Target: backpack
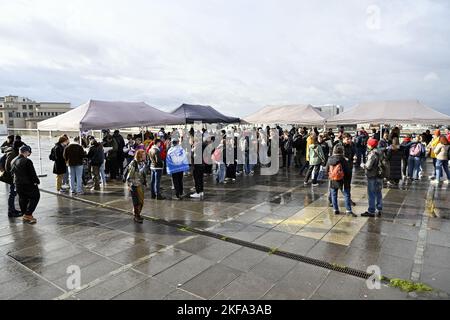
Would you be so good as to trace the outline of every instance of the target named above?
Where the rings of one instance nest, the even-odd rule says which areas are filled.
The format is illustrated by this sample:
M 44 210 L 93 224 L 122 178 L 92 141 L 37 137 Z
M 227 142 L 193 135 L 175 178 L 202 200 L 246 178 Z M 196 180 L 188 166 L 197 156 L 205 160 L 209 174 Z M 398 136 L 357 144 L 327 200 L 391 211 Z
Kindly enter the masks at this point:
M 49 160 L 54 161 L 56 161 L 56 146 L 54 146 L 51 150 L 49 157 Z
M 136 167 L 134 168 L 137 169 L 137 162 L 134 160 L 133 160 L 125 167 L 122 177 L 122 181 L 124 184 L 127 180 L 129 174 L 130 168 L 130 167 L 132 164 Z
M 218 148 L 217 148 L 212 155 L 212 160 L 216 162 L 220 162 L 222 159 L 222 150 Z
M 421 145 L 418 143 L 415 144 L 411 146 L 409 151 L 409 155 L 415 157 L 419 157 L 421 155 L 422 151 Z
M 332 181 L 340 181 L 344 179 L 344 171 L 341 163 L 338 163 L 338 164 L 330 166 L 329 175 L 329 179 Z

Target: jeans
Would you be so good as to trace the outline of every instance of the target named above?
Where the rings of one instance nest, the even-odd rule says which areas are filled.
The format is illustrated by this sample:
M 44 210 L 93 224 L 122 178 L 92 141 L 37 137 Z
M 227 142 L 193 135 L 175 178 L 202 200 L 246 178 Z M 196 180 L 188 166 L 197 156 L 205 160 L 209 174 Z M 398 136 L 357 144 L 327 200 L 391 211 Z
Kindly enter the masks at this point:
M 162 174 L 162 168 L 160 169 L 151 169 L 151 194 L 155 196 L 160 195 L 160 185 Z
M 320 165 L 313 165 L 309 166 L 309 167 L 305 177 L 304 182 L 307 183 L 312 175 L 312 183 L 315 184 L 317 183 L 318 173 L 320 169 Z
M 442 171 L 446 172 L 447 180 L 450 180 L 450 175 L 449 166 L 448 168 L 449 161 L 447 160 L 437 160 L 436 163 L 436 180 L 439 181 L 440 181 L 441 175 L 443 178 L 443 174 Z
M 252 171 L 253 171 L 254 164 L 246 163 L 244 166 L 244 171 L 247 175 Z
M 335 189 L 331 188 L 330 190 L 331 200 L 333 207 L 335 211 L 339 211 L 338 200 L 338 190 L 340 189 Z M 350 190 L 343 188 L 342 191 L 343 195 L 344 195 L 346 211 L 348 212 L 352 212 L 351 202 L 350 195 Z
M 356 149 L 357 163 L 358 167 L 361 163 L 365 163 L 366 161 L 366 148 L 358 147 Z
M 220 163 L 216 165 L 218 166 L 217 173 L 217 182 L 219 183 L 223 183 L 225 180 L 226 171 L 226 167 L 225 163 Z
M 69 166 L 68 168 L 69 172 L 70 184 L 71 191 L 74 193 L 80 193 L 84 190 L 82 190 L 82 186 L 83 166 L 81 165 L 77 166 Z
M 105 167 L 105 162 L 102 162 L 104 163 L 100 166 L 99 171 L 101 179 L 101 180 L 104 186 L 106 184 L 106 180 Z
M 15 198 L 17 194 L 15 184 L 11 184 L 10 187 L 10 189 L 8 201 L 8 213 L 13 213 L 16 211 L 15 206 Z
M 304 170 L 307 170 L 309 167 L 309 162 L 305 161 L 305 162 L 302 166 L 301 164 L 300 171 L 300 172 L 298 173 L 303 174 Z
M 410 156 L 408 160 L 408 174 L 409 178 L 418 179 L 420 169 L 421 161 L 420 157 L 414 157 Z
M 382 199 L 382 195 L 383 179 L 377 178 L 368 178 L 367 181 L 368 200 L 369 204 L 368 212 L 371 213 L 375 213 L 375 209 L 381 212 L 383 207 Z

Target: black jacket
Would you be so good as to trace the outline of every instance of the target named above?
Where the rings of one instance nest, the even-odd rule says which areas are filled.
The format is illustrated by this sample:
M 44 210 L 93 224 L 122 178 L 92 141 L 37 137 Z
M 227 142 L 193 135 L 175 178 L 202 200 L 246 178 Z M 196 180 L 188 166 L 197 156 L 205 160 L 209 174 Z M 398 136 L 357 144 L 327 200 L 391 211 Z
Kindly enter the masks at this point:
M 97 144 L 92 145 L 89 150 L 87 156 L 90 161 L 91 166 L 100 166 L 104 163 L 105 159 L 105 155 L 103 147 L 100 143 L 95 143 Z
M 14 185 L 31 185 L 40 184 L 40 180 L 37 176 L 33 163 L 31 160 L 20 155 L 12 161 L 12 167 L 11 171 L 14 177 Z
M 351 176 L 352 171 L 348 164 L 348 163 L 344 157 L 345 156 L 339 155 L 334 155 L 330 157 L 329 158 L 325 168 L 325 172 L 328 174 L 330 166 L 334 166 L 338 164 L 339 163 L 341 163 L 344 173 L 344 179 L 340 181 L 336 181 L 330 180 L 330 188 L 335 189 L 339 189 L 343 187 L 344 185 L 346 188 L 351 184 L 352 174 Z
M 65 147 L 57 142 L 54 147 L 54 151 L 55 159 L 53 169 L 53 173 L 58 175 L 67 173 L 67 168 L 65 160 L 63 155 Z
M 389 172 L 389 179 L 396 180 L 401 180 L 402 178 L 402 165 L 403 151 L 399 149 L 395 150 L 391 149 L 393 148 L 388 148 L 386 155 L 389 162 L 390 171 Z

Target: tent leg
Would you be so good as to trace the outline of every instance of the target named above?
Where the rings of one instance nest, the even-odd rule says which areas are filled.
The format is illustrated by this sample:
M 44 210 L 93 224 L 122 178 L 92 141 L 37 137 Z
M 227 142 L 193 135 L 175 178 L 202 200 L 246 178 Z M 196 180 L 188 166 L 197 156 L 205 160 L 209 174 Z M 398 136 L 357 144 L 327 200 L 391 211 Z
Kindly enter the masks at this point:
M 38 128 L 37 132 L 38 142 L 38 147 L 39 165 L 39 173 L 38 177 L 46 177 L 47 175 L 48 174 L 43 174 L 42 161 L 41 143 L 40 140 L 40 131 Z

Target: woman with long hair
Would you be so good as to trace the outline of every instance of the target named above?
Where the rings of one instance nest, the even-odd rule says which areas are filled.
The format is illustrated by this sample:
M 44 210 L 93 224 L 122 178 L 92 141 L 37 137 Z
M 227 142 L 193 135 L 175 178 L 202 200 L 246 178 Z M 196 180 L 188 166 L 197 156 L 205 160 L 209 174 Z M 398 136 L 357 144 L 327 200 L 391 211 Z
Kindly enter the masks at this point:
M 129 170 L 126 181 L 127 181 L 129 189 L 133 204 L 134 214 L 134 221 L 138 223 L 143 223 L 143 218 L 141 217 L 141 213 L 144 203 L 144 193 L 145 187 L 147 183 L 146 176 L 147 176 L 146 155 L 145 150 L 140 149 L 135 152 L 135 157 L 128 166 Z

